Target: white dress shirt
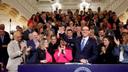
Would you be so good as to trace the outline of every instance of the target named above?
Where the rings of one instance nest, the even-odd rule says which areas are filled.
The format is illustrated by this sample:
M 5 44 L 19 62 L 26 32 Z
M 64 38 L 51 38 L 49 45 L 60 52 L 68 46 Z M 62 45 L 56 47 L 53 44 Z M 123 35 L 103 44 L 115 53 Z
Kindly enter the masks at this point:
M 121 48 L 119 57 L 119 61 L 122 62 L 124 60 L 123 53 L 124 55 L 124 50 L 122 46 Z

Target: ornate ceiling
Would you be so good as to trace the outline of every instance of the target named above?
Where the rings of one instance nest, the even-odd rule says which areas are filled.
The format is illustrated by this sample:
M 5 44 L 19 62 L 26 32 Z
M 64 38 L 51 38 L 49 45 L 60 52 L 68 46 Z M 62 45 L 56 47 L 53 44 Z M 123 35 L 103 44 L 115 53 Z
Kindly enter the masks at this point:
M 28 20 L 24 17 L 26 16 L 21 15 L 19 11 L 15 8 L 6 3 L 1 3 L 0 6 L 0 24 L 5 24 L 6 28 L 5 26 L 5 30 L 9 32 L 11 30 L 15 30 L 15 28 L 17 25 L 22 26 L 27 26 L 25 25 L 27 21 Z M 11 23 L 10 21 L 11 18 Z

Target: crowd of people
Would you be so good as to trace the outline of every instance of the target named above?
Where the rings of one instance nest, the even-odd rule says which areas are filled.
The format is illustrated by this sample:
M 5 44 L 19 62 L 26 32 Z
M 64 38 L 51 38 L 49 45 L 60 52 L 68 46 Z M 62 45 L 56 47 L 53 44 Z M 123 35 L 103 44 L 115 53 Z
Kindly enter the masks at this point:
M 80 12 L 78 8 L 74 13 L 69 9 L 68 8 L 67 13 L 65 13 L 60 9 L 56 11 L 52 12 L 48 12 L 42 11 L 41 13 L 37 12 L 37 13 L 32 15 L 27 24 L 28 28 L 25 30 L 22 29 L 22 27 L 18 26 L 15 28 L 18 30 L 13 33 L 13 39 L 11 40 L 8 33 L 3 29 L 5 28 L 4 24 L 0 24 L 0 62 L 4 64 L 8 70 L 10 72 L 16 72 L 19 64 L 34 64 L 55 63 L 68 63 L 72 62 L 79 63 L 88 64 L 86 63 L 97 64 L 113 64 L 124 63 L 128 63 L 128 19 L 125 25 L 124 23 L 119 20 L 119 17 L 117 17 L 116 12 L 111 11 L 104 10 L 106 11 L 101 11 L 100 6 L 99 8 L 98 6 L 97 11 L 93 11 L 90 7 L 86 12 L 85 10 L 81 11 Z

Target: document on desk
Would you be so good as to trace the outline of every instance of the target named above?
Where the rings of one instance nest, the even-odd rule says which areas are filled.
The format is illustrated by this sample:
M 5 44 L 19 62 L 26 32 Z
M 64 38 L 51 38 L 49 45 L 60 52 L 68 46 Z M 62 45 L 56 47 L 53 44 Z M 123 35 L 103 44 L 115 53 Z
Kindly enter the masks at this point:
M 65 65 L 75 64 L 76 65 L 84 65 L 82 64 L 87 65 L 91 65 L 91 63 L 65 63 Z

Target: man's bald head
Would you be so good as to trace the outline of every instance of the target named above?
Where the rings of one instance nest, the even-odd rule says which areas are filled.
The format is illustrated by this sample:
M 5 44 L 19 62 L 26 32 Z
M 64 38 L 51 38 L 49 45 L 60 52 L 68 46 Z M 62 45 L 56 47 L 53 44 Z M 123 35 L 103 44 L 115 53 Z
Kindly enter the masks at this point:
M 38 40 L 39 36 L 37 32 L 35 31 L 33 32 L 32 33 L 33 39 Z

